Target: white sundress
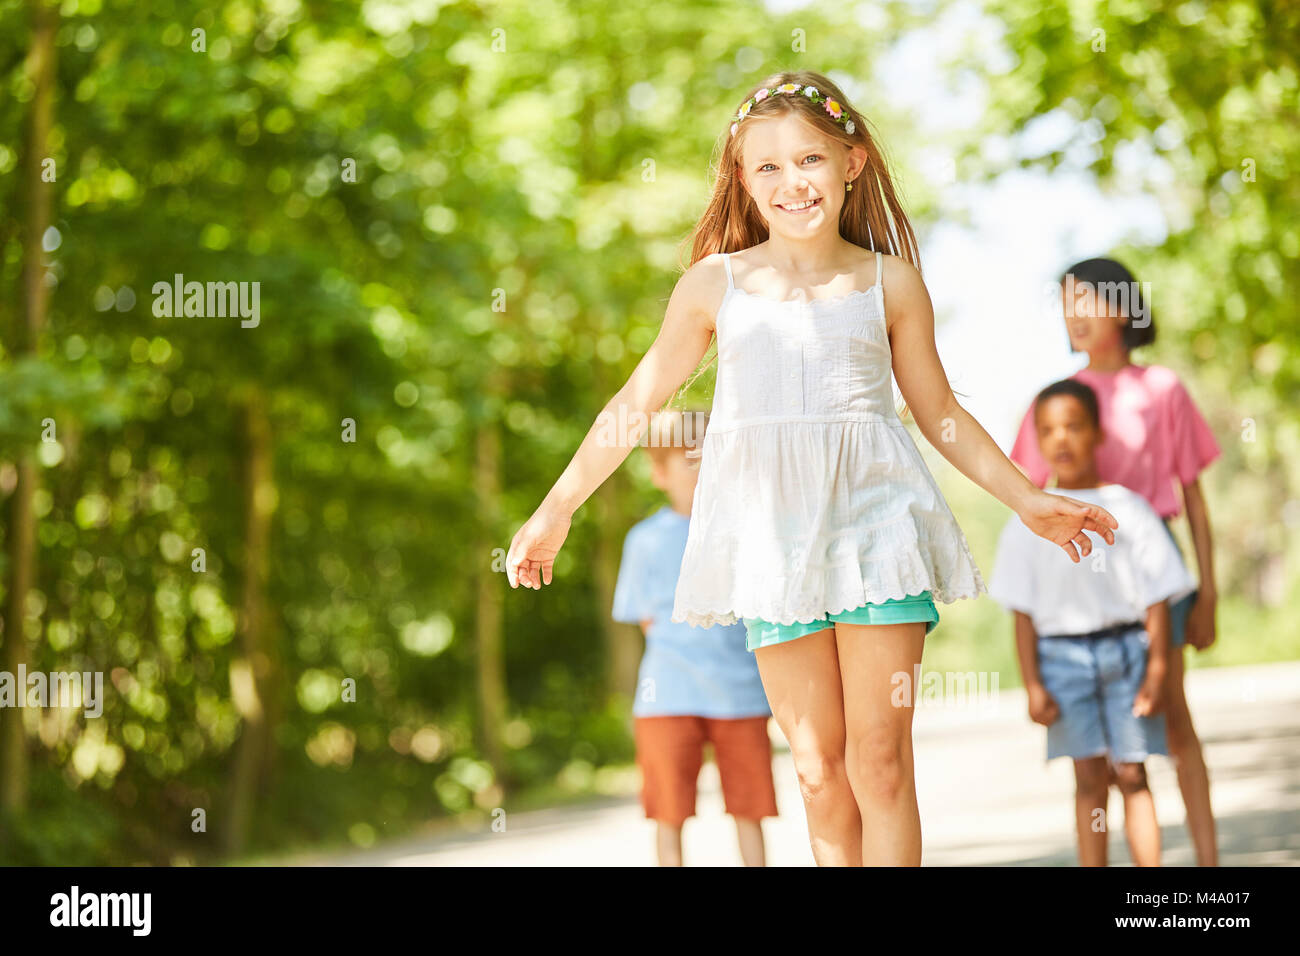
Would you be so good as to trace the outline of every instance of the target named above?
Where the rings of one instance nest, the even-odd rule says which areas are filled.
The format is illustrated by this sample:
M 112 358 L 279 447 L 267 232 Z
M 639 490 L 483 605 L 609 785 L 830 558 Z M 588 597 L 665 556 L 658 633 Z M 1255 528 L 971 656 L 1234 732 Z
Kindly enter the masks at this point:
M 778 301 L 735 287 L 728 254 L 723 255 L 729 285 L 717 315 L 718 366 L 715 395 L 704 440 L 687 539 L 671 620 L 699 626 L 730 625 L 747 616 L 785 625 L 822 619 L 833 613 L 929 591 L 942 604 L 988 592 L 964 536 L 895 407 L 891 381 L 892 357 L 886 330 L 881 253 L 876 252 L 877 280 L 870 289 L 828 299 Z

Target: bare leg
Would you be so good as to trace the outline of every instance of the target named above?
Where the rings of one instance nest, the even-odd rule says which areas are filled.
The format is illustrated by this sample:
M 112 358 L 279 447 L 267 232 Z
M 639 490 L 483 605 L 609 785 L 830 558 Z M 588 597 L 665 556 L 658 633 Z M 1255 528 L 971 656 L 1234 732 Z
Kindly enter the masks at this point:
M 845 770 L 844 711 L 834 630 L 830 628 L 789 641 L 756 649 L 756 659 L 772 713 L 790 745 L 806 813 L 812 854 L 819 866 L 858 866 L 861 859 L 862 821 Z
M 1109 785 L 1111 776 L 1106 756 L 1074 760 L 1076 783 L 1076 824 L 1080 866 L 1107 866 L 1107 846 L 1109 825 L 1108 816 Z
M 682 828 L 662 822 L 657 822 L 657 850 L 658 866 L 683 866 L 682 853 Z
M 745 866 L 765 867 L 765 849 L 760 820 L 748 819 L 736 817 L 735 821 L 741 857 Z
M 1121 763 L 1116 769 L 1117 785 L 1123 795 L 1126 837 L 1135 866 L 1160 866 L 1160 833 L 1152 796 L 1150 792 L 1143 763 Z
M 1194 729 L 1184 690 L 1184 669 L 1183 648 L 1170 648 L 1164 691 L 1167 741 L 1170 755 L 1175 764 L 1179 786 L 1185 807 L 1187 824 L 1199 866 L 1218 866 L 1216 828 L 1211 806 L 1208 772 L 1204 759 L 1201 744 Z
M 917 688 L 903 694 L 903 689 L 911 686 L 915 666 L 921 659 L 926 626 L 924 622 L 883 625 L 835 624 L 845 707 L 847 773 L 863 822 L 862 865 L 919 866 L 921 861 L 921 828 L 915 788 L 911 727 Z M 907 683 L 902 686 L 893 680 L 895 674 L 905 674 Z

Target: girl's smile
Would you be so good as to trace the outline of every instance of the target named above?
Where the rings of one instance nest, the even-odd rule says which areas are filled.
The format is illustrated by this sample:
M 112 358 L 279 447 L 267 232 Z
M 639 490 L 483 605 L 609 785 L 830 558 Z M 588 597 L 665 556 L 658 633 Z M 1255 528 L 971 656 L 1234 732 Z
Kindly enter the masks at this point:
M 822 202 L 821 197 L 811 200 L 805 200 L 797 203 L 783 204 L 777 204 L 777 208 L 788 214 L 795 215 L 805 215 L 809 213 L 814 209 L 819 207 Z

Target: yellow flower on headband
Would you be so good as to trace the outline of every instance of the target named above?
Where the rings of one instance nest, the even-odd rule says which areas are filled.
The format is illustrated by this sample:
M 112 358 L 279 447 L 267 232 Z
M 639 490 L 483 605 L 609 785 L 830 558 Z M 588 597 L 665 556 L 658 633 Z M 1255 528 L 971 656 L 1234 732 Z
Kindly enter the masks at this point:
M 802 93 L 814 102 L 822 103 L 827 112 L 836 122 L 840 123 L 849 135 L 854 135 L 857 126 L 837 101 L 823 96 L 816 88 L 810 85 L 801 87 L 798 83 L 785 83 L 775 88 L 764 88 L 757 91 L 752 98 L 742 105 L 731 126 L 730 135 L 735 137 L 740 120 L 744 120 L 755 105 L 772 95 Z

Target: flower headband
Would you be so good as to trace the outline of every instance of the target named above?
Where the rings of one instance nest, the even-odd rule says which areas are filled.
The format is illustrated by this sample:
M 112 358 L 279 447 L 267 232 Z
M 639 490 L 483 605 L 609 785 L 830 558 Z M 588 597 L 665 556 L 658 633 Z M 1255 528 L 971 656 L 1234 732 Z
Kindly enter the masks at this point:
M 824 96 L 812 85 L 801 87 L 796 83 L 786 83 L 777 87 L 760 89 L 741 107 L 730 128 L 732 137 L 736 134 L 739 122 L 745 118 L 756 104 L 771 95 L 782 94 L 795 94 L 800 92 L 814 102 L 823 104 L 827 113 L 851 135 L 855 132 L 855 124 L 848 114 L 836 100 Z

